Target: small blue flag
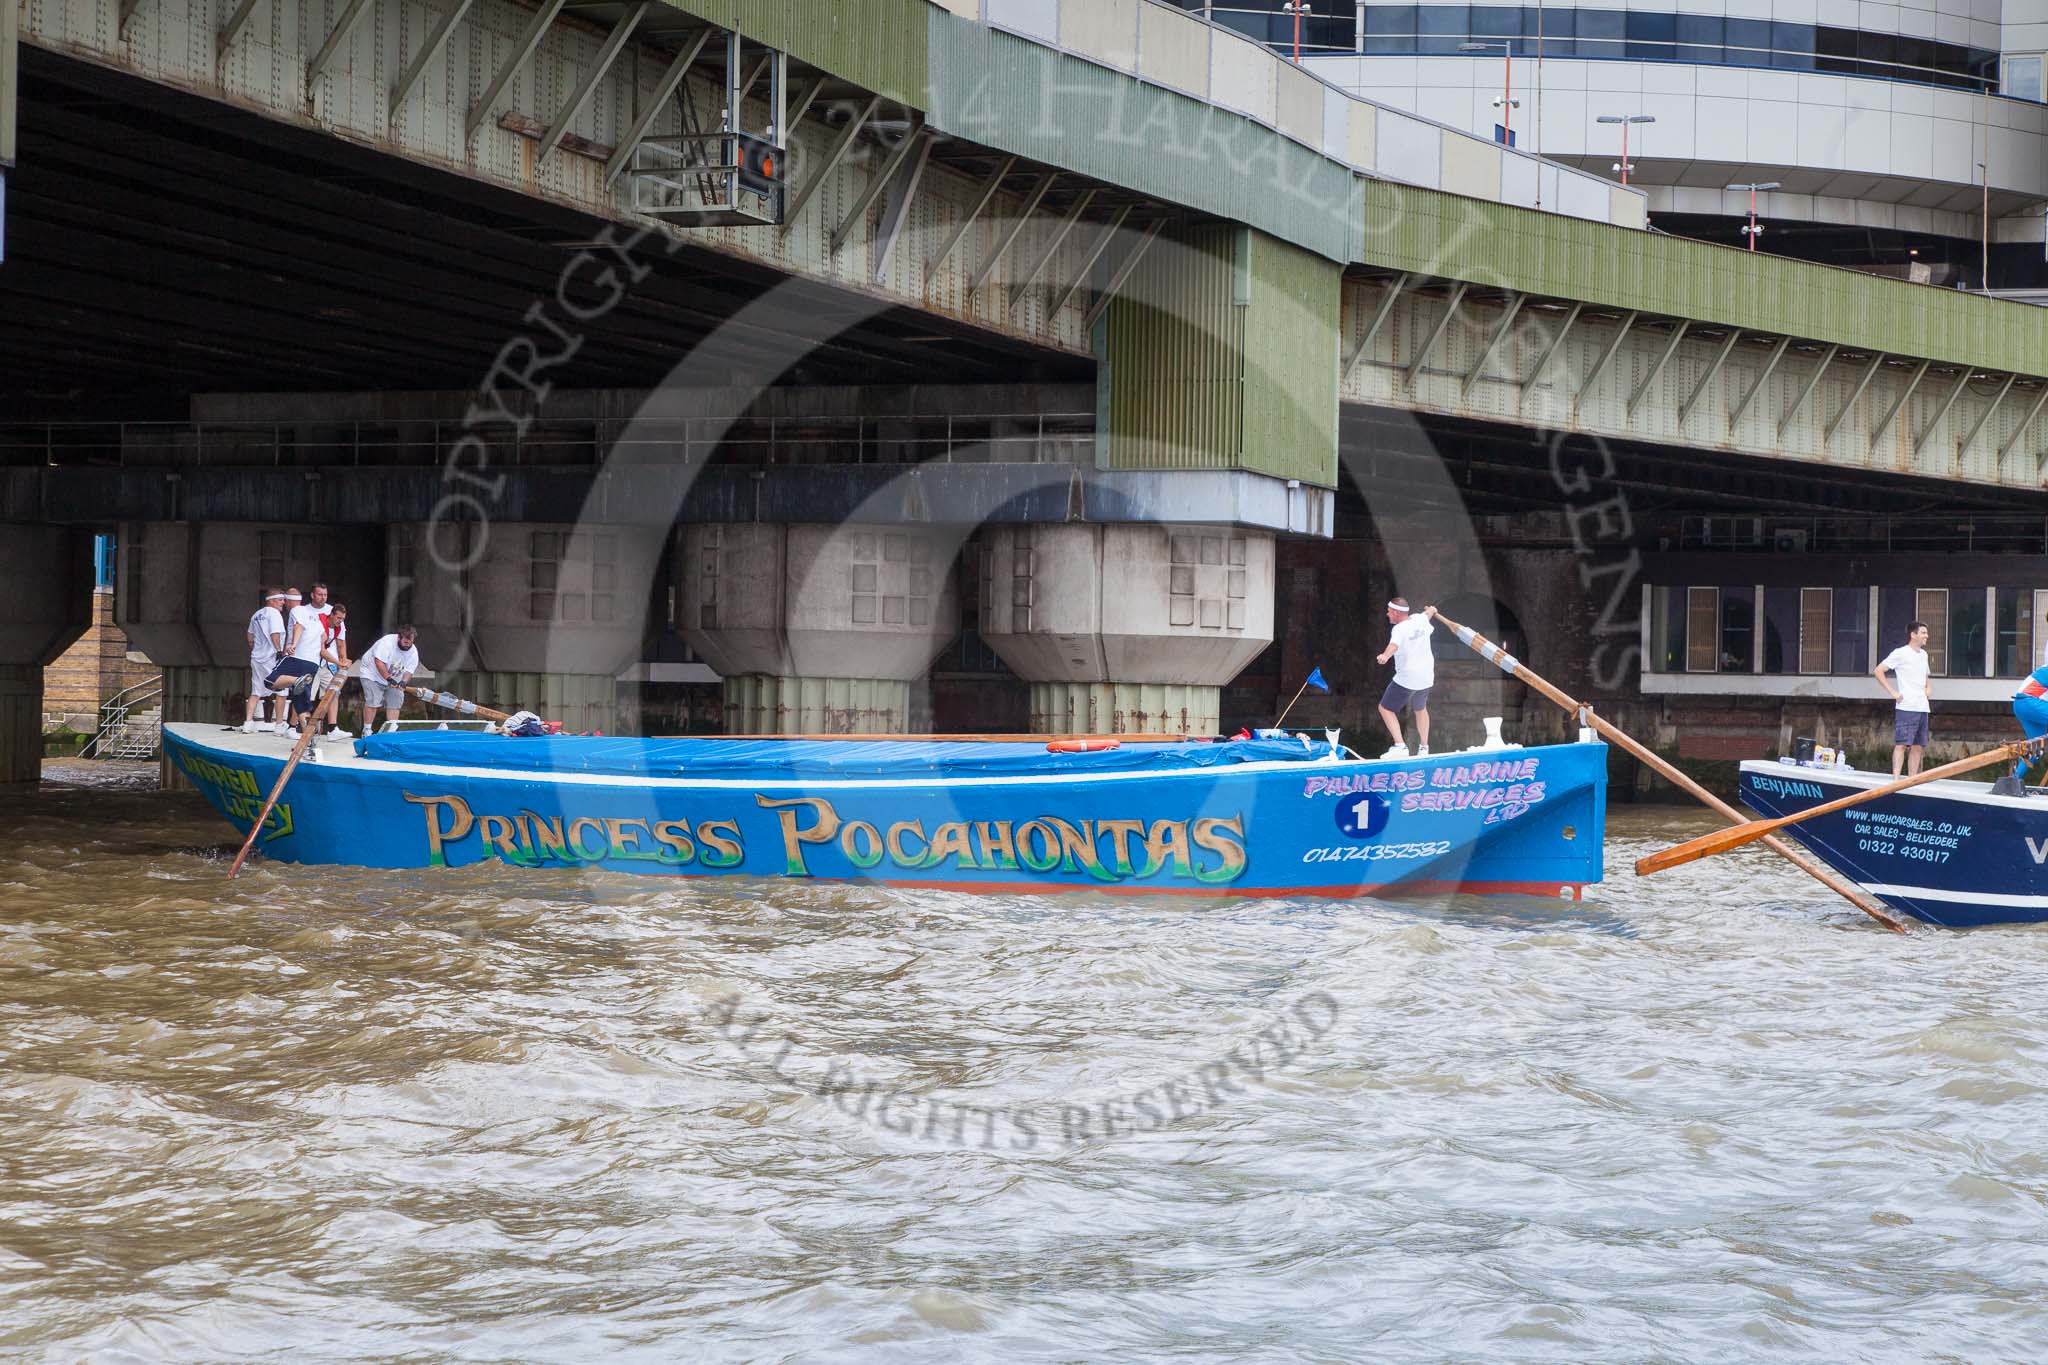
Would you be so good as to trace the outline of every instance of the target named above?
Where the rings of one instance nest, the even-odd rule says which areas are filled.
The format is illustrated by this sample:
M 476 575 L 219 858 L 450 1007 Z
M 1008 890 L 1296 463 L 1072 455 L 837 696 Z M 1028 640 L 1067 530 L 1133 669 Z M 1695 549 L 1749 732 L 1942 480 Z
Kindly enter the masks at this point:
M 1319 666 L 1311 672 L 1306 681 L 1306 685 L 1324 693 L 1331 691 L 1329 685 L 1324 678 Z

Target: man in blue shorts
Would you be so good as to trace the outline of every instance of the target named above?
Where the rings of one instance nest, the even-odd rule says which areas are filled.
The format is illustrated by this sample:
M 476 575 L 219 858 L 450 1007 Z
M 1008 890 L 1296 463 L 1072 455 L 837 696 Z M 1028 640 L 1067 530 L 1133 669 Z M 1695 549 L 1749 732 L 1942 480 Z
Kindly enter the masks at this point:
M 1872 672 L 1895 702 L 1895 728 L 1892 776 L 1901 776 L 1902 759 L 1910 776 L 1920 773 L 1925 749 L 1929 742 L 1929 706 L 1931 665 L 1926 650 L 1930 630 L 1924 621 L 1911 622 L 1907 643 L 1893 650 Z M 1887 671 L 1894 675 L 1897 686 L 1885 678 Z
M 1422 616 L 1412 615 L 1405 597 L 1396 597 L 1387 603 L 1387 618 L 1392 628 L 1388 645 L 1377 658 L 1377 663 L 1395 662 L 1395 673 L 1380 702 L 1377 710 L 1393 742 L 1382 758 L 1404 758 L 1410 756 L 1402 732 L 1399 712 L 1405 708 L 1411 711 L 1417 728 L 1417 756 L 1428 756 L 1430 727 L 1427 707 L 1434 680 L 1434 658 L 1430 640 L 1433 630 L 1434 607 Z

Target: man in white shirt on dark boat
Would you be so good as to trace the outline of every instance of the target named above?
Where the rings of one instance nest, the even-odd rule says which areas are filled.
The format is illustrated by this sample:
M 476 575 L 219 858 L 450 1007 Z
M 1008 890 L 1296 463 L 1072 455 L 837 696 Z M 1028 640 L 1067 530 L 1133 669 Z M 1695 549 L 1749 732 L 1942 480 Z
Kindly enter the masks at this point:
M 1392 627 L 1389 644 L 1376 659 L 1381 665 L 1393 659 L 1396 671 L 1380 702 L 1379 714 L 1393 742 L 1382 758 L 1404 758 L 1410 755 L 1404 739 L 1399 714 L 1404 707 L 1412 712 L 1417 730 L 1416 756 L 1429 755 L 1429 721 L 1427 706 L 1434 679 L 1434 657 L 1430 642 L 1436 609 L 1430 607 L 1422 616 L 1413 615 L 1405 598 L 1396 596 L 1387 603 L 1387 617 Z
M 394 723 L 398 720 L 406 695 L 403 687 L 419 666 L 415 627 L 406 623 L 392 633 L 380 637 L 363 656 L 361 679 L 364 694 L 363 737 L 367 738 L 377 729 L 376 712 L 383 708 L 387 720 Z
M 273 720 L 282 722 L 285 712 L 283 699 L 266 684 L 286 641 L 282 609 L 286 602 L 285 589 L 273 587 L 265 590 L 263 603 L 250 618 L 247 635 L 249 641 L 251 682 L 245 710 L 244 733 L 257 733 L 260 727 L 258 719 L 265 699 L 278 698 L 272 705 Z
M 1924 622 L 1915 621 L 1910 624 L 1907 644 L 1894 649 L 1873 669 L 1873 674 L 1895 702 L 1895 738 L 1892 766 L 1893 777 L 1901 776 L 1902 762 L 1908 775 L 1916 775 L 1921 771 L 1925 749 L 1929 741 L 1929 682 L 1932 668 L 1926 650 L 1930 630 Z M 1895 675 L 1896 686 L 1884 676 L 1889 672 Z

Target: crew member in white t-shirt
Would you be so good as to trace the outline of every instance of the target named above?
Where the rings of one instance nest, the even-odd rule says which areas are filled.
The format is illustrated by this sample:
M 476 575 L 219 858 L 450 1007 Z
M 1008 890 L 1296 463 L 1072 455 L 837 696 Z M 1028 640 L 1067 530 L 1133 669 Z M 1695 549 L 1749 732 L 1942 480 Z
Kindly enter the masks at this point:
M 281 721 L 284 715 L 282 698 L 267 685 L 285 641 L 285 627 L 282 612 L 286 599 L 285 589 L 272 587 L 265 590 L 263 603 L 249 619 L 247 634 L 250 650 L 250 688 L 245 709 L 244 733 L 256 733 L 259 729 L 258 716 L 266 698 L 279 698 L 273 704 L 273 719 Z
M 1909 776 L 1920 773 L 1925 749 L 1929 741 L 1929 682 L 1932 668 L 1926 650 L 1930 630 L 1924 622 L 1915 621 L 1909 627 L 1908 643 L 1891 651 L 1872 672 L 1895 702 L 1895 742 L 1891 768 L 1894 777 L 1901 775 L 1902 761 Z M 1895 675 L 1896 686 L 1884 676 L 1889 672 Z
M 1427 706 L 1434 679 L 1434 658 L 1430 640 L 1433 630 L 1434 607 L 1419 616 L 1412 614 L 1406 599 L 1398 596 L 1387 602 L 1387 618 L 1392 628 L 1389 643 L 1376 660 L 1383 665 L 1391 659 L 1395 665 L 1394 677 L 1379 703 L 1379 713 L 1393 742 L 1382 758 L 1404 758 L 1410 755 L 1403 736 L 1399 712 L 1406 707 L 1413 715 L 1417 731 L 1416 756 L 1429 755 L 1429 721 Z
M 304 602 L 290 608 L 286 615 L 287 635 L 284 655 L 279 659 L 269 686 L 288 692 L 292 714 L 302 728 L 310 722 L 314 711 L 313 698 L 318 682 L 322 649 L 325 642 L 327 589 L 325 583 L 315 583 L 308 592 Z M 281 724 L 278 732 L 290 736 L 293 730 Z
M 377 726 L 376 713 L 382 707 L 387 720 L 395 723 L 399 718 L 406 695 L 403 687 L 419 666 L 414 625 L 406 624 L 378 639 L 363 656 L 361 675 L 364 698 L 363 737 L 368 739 Z

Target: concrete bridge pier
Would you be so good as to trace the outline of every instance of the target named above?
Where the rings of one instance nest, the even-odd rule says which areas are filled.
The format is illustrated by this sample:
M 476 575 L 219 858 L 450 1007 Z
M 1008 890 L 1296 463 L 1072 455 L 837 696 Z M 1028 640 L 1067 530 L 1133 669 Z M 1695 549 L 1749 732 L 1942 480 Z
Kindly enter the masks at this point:
M 943 527 L 742 523 L 692 525 L 678 533 L 675 580 L 681 594 L 677 615 L 683 635 L 703 659 L 724 678 L 725 733 L 906 733 L 930 728 L 929 695 L 924 679 L 933 661 L 958 632 L 959 606 L 952 573 L 960 533 Z
M 11 525 L 0 529 L 0 581 L 8 586 L 0 598 L 0 790 L 30 790 L 41 779 L 43 672 L 91 624 L 91 556 L 85 533 L 62 528 Z
M 661 529 L 479 522 L 404 523 L 391 528 L 383 621 L 417 626 L 422 663 L 436 671 L 435 686 L 504 712 L 529 709 L 575 732 L 627 733 L 637 728 L 636 708 L 619 704 L 617 675 L 640 655 L 649 592 L 665 539 Z
M 1274 639 L 1275 536 L 1219 526 L 1124 525 L 1050 525 L 991 528 L 981 535 L 981 635 L 1012 670 L 1030 683 L 1030 726 L 1038 731 L 1105 734 L 1157 732 L 1217 733 L 1222 689 Z

